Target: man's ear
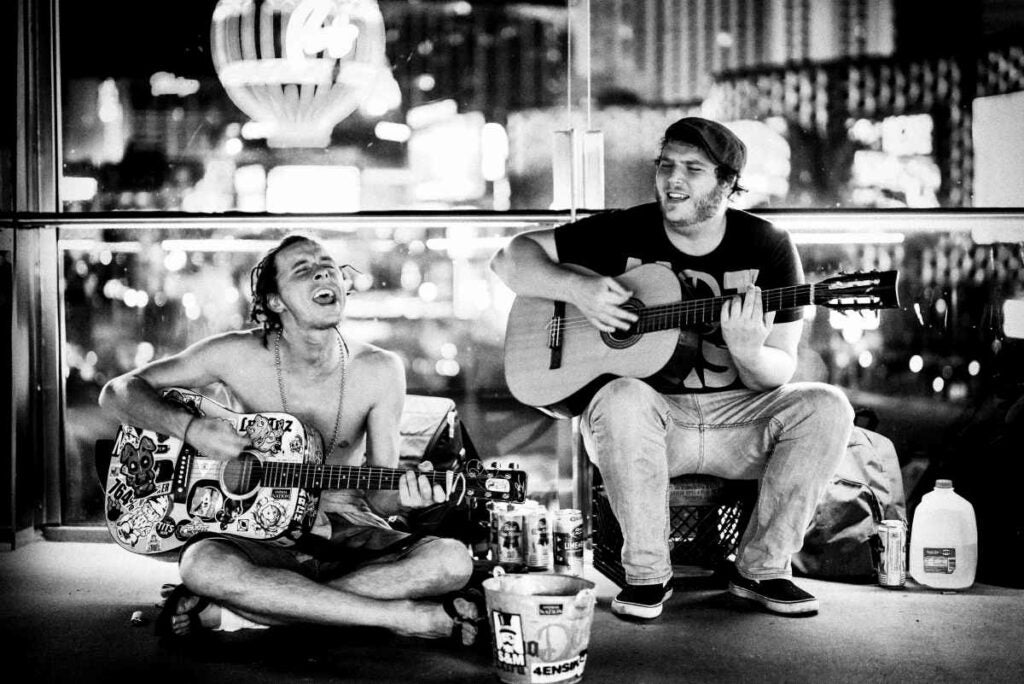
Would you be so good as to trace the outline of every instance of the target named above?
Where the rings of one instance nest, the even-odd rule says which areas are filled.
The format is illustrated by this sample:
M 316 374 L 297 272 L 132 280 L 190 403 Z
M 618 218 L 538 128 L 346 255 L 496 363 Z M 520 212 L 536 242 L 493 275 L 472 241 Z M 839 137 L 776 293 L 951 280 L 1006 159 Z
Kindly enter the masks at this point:
M 279 314 L 284 311 L 284 304 L 279 295 L 274 293 L 268 295 L 267 300 L 267 306 L 272 311 Z

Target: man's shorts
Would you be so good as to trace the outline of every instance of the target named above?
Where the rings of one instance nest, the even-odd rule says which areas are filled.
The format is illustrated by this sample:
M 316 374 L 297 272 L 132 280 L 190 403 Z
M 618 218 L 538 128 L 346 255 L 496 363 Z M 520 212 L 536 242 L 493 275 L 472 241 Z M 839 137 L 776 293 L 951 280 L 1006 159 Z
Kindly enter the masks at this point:
M 282 546 L 270 541 L 262 541 L 214 533 L 202 533 L 192 538 L 181 548 L 179 558 L 193 544 L 203 540 L 210 540 L 229 545 L 241 552 L 256 566 L 294 571 L 316 582 L 325 582 L 335 579 L 367 565 L 393 562 L 406 557 L 415 549 L 438 538 L 419 534 L 412 534 L 385 527 L 352 524 L 339 515 L 328 512 L 333 534 L 330 539 L 307 534 L 291 546 Z

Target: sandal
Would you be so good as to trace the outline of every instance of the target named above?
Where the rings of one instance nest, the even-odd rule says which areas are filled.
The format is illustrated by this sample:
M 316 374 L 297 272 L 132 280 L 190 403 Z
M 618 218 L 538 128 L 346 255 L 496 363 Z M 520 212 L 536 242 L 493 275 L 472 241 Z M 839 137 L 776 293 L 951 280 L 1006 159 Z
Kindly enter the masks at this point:
M 448 638 L 451 643 L 457 646 L 474 647 L 482 648 L 491 646 L 487 628 L 490 622 L 487 618 L 486 605 L 483 594 L 476 588 L 467 588 L 444 596 L 441 604 L 446 613 L 454 622 L 451 634 Z M 476 617 L 470 617 L 464 612 L 460 612 L 455 603 L 460 600 L 470 604 L 476 608 Z M 475 626 L 474 635 L 471 641 L 466 641 L 469 636 L 467 626 Z
M 206 630 L 200 620 L 200 615 L 211 603 L 206 599 L 198 596 L 186 588 L 183 583 L 175 586 L 168 592 L 162 608 L 155 622 L 156 635 L 161 638 L 168 637 L 178 638 L 196 635 Z M 173 626 L 173 619 L 179 615 L 187 615 L 189 622 L 189 633 L 181 635 L 175 632 Z M 199 598 L 194 606 L 188 610 L 183 612 L 178 610 L 181 601 L 194 598 Z M 162 590 L 167 590 L 169 586 L 165 585 Z

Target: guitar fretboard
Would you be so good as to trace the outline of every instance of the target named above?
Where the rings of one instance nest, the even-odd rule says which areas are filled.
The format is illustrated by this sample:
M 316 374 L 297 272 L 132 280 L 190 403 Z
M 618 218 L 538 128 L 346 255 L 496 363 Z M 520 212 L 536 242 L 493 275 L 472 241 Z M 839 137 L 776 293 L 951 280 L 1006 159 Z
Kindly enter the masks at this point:
M 264 481 L 267 486 L 343 489 L 389 490 L 398 488 L 399 480 L 406 471 L 402 469 L 362 466 L 347 466 L 300 463 L 272 462 L 264 465 Z M 446 484 L 448 474 L 444 471 L 434 471 L 423 473 L 432 484 Z
M 407 470 L 401 469 L 367 466 L 350 466 L 280 461 L 259 462 L 250 460 L 240 465 L 241 468 L 258 469 L 257 473 L 248 472 L 239 474 L 242 481 L 258 481 L 260 486 L 286 488 L 343 489 L 390 490 L 397 489 L 401 477 Z M 420 472 L 433 484 L 448 485 L 449 471 Z
M 709 298 L 685 300 L 668 304 L 647 307 L 638 312 L 639 318 L 632 330 L 638 333 L 645 333 L 690 326 L 720 320 L 723 305 L 736 295 Z M 762 305 L 765 312 L 806 306 L 814 303 L 814 284 L 799 285 L 762 291 Z

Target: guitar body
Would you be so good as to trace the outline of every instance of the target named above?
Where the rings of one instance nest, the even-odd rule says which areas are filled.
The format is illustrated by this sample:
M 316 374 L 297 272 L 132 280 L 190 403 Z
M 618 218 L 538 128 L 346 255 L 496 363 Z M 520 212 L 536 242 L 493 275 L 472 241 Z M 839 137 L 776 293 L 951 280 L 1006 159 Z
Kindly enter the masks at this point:
M 202 457 L 193 447 L 174 437 L 122 424 L 116 437 L 107 474 L 105 504 L 108 531 L 119 546 L 136 553 L 153 554 L 177 549 L 198 533 L 209 531 L 288 545 L 315 522 L 319 501 L 319 491 L 313 488 L 273 486 L 244 487 L 242 492 L 230 485 L 239 483 L 238 466 L 251 467 L 268 462 L 323 463 L 323 440 L 318 432 L 287 413 L 238 414 L 198 393 L 182 389 L 165 391 L 165 399 L 184 406 L 197 415 L 225 419 L 250 439 L 252 452 L 248 461 L 222 462 Z
M 578 309 L 564 302 L 560 360 L 553 368 L 550 329 L 557 304 L 550 299 L 518 296 L 514 301 L 509 314 L 504 352 L 506 381 L 513 396 L 525 404 L 539 408 L 557 417 L 576 414 L 603 381 L 614 376 L 645 378 L 656 373 L 671 359 L 679 341 L 679 328 L 641 334 L 605 334 L 592 326 Z M 635 309 L 677 302 L 681 297 L 681 286 L 675 274 L 665 266 L 647 263 L 615 278 L 634 294 L 625 307 Z M 579 272 L 593 274 L 585 268 L 572 267 Z

